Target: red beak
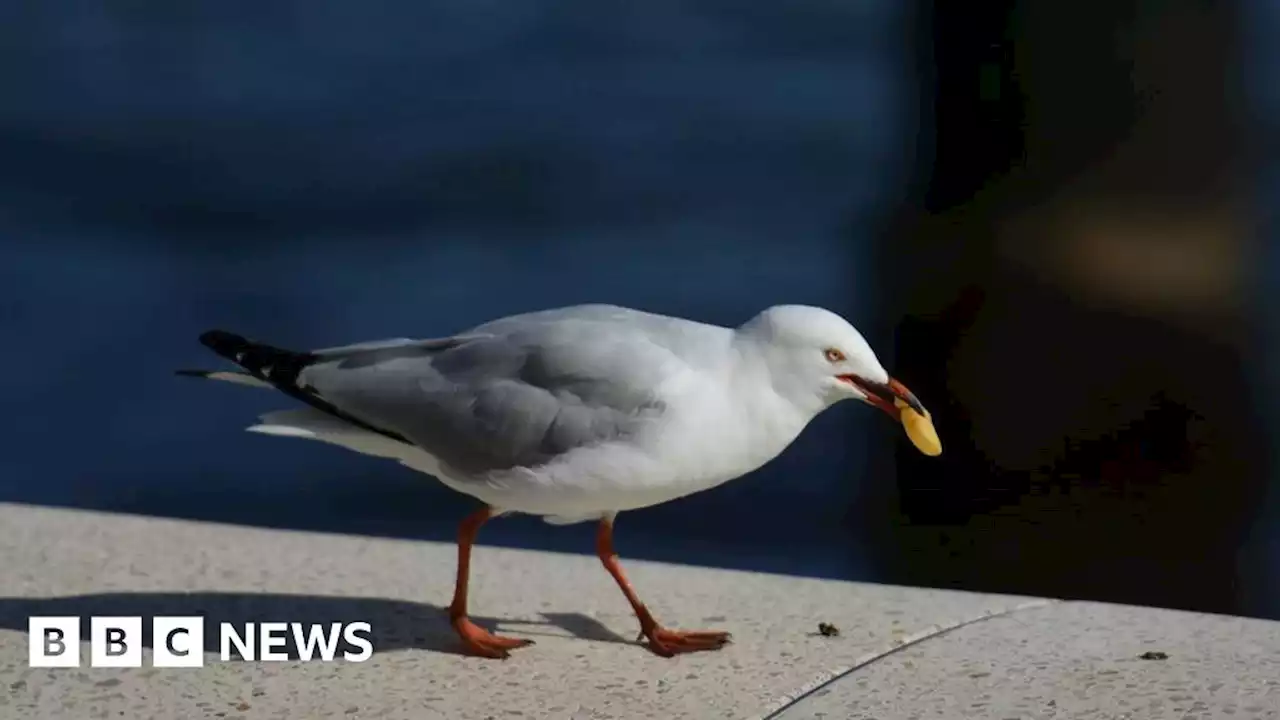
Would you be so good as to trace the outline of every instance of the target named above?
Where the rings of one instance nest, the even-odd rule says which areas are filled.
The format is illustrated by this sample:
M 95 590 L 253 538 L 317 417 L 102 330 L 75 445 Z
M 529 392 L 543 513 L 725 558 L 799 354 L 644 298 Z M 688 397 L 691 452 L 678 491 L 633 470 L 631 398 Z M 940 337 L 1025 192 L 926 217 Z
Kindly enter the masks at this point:
M 926 411 L 916 396 L 904 385 L 895 379 L 891 378 L 884 384 L 873 382 L 855 375 L 840 375 L 840 379 L 853 385 L 862 391 L 866 397 L 868 403 L 883 411 L 896 421 L 901 421 L 901 412 L 894 400 L 900 400 L 923 416 Z

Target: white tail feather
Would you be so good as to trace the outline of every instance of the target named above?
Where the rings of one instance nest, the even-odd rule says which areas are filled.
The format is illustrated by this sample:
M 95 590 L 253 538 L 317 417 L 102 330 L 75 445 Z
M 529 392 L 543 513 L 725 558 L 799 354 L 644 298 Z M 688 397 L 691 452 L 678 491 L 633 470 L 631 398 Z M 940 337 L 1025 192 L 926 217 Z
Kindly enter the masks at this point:
M 271 412 L 260 417 L 261 423 L 246 429 L 251 432 L 269 435 L 310 439 L 346 448 L 362 454 L 397 460 L 407 467 L 433 476 L 458 491 L 471 494 L 462 484 L 450 481 L 441 474 L 439 463 L 434 457 L 422 449 L 361 428 L 313 408 L 303 408 Z M 602 518 L 602 513 L 594 512 L 589 514 L 544 516 L 545 522 L 555 525 L 566 525 Z M 505 514 L 507 510 L 492 506 L 495 516 Z
M 403 464 L 417 470 L 437 476 L 438 466 L 432 457 L 417 447 L 363 429 L 313 408 L 304 408 L 271 412 L 260 417 L 261 423 L 246 429 L 251 432 L 275 436 L 311 439 L 342 447 L 362 454 L 398 460 Z
M 230 371 L 180 371 L 181 374 L 254 387 L 272 389 L 272 385 L 244 372 Z

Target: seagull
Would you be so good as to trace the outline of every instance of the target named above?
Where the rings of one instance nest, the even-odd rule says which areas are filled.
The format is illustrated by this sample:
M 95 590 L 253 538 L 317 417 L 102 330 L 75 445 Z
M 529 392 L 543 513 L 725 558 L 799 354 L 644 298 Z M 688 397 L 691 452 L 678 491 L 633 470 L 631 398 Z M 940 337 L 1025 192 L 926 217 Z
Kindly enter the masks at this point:
M 200 335 L 202 345 L 238 366 L 237 371 L 179 370 L 179 374 L 274 389 L 302 403 L 299 408 L 268 413 L 247 430 L 270 435 L 310 439 L 397 461 L 483 503 L 483 507 L 460 522 L 456 584 L 450 610 L 451 623 L 469 654 L 501 659 L 533 641 L 496 635 L 474 624 L 467 615 L 471 551 L 482 524 L 507 512 L 535 515 L 554 525 L 596 521 L 596 553 L 636 614 L 646 646 L 660 656 L 722 648 L 731 639 L 728 632 L 667 629 L 655 619 L 624 574 L 613 545 L 614 520 L 620 512 L 656 505 L 721 485 L 761 467 L 781 453 L 817 415 L 841 400 L 853 399 L 876 407 L 904 425 L 919 449 L 933 456 L 942 450 L 916 395 L 888 374 L 862 335 L 842 317 L 822 308 L 799 305 L 770 306 L 735 329 L 610 305 L 578 305 L 499 318 L 452 336 L 429 339 L 398 338 L 302 352 L 266 345 L 220 329 Z M 932 439 L 922 443 L 913 429 L 923 422 Z

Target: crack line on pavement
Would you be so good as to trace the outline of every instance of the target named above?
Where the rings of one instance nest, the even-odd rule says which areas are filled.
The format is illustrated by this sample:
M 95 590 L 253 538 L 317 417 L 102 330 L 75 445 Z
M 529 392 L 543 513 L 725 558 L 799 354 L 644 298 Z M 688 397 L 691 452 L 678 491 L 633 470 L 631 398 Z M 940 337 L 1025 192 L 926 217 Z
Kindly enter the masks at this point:
M 756 720 L 774 720 L 803 700 L 812 696 L 819 691 L 873 663 L 930 639 L 942 636 L 963 628 L 992 619 L 1006 617 L 1022 611 L 1054 605 L 1063 601 L 1054 599 L 1039 599 L 997 611 L 985 613 L 945 625 L 934 625 L 898 640 L 879 650 L 861 657 L 848 667 L 832 672 L 824 672 L 818 678 L 802 687 L 795 693 L 783 696 L 769 706 Z

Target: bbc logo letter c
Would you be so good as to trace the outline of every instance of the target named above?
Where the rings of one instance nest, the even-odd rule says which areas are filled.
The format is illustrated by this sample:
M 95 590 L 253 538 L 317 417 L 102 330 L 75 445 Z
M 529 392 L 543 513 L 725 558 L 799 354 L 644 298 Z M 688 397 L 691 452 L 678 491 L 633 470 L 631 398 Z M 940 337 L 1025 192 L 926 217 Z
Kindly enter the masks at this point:
M 153 623 L 153 655 L 152 664 L 156 667 L 204 667 L 204 619 L 198 616 L 155 616 Z

